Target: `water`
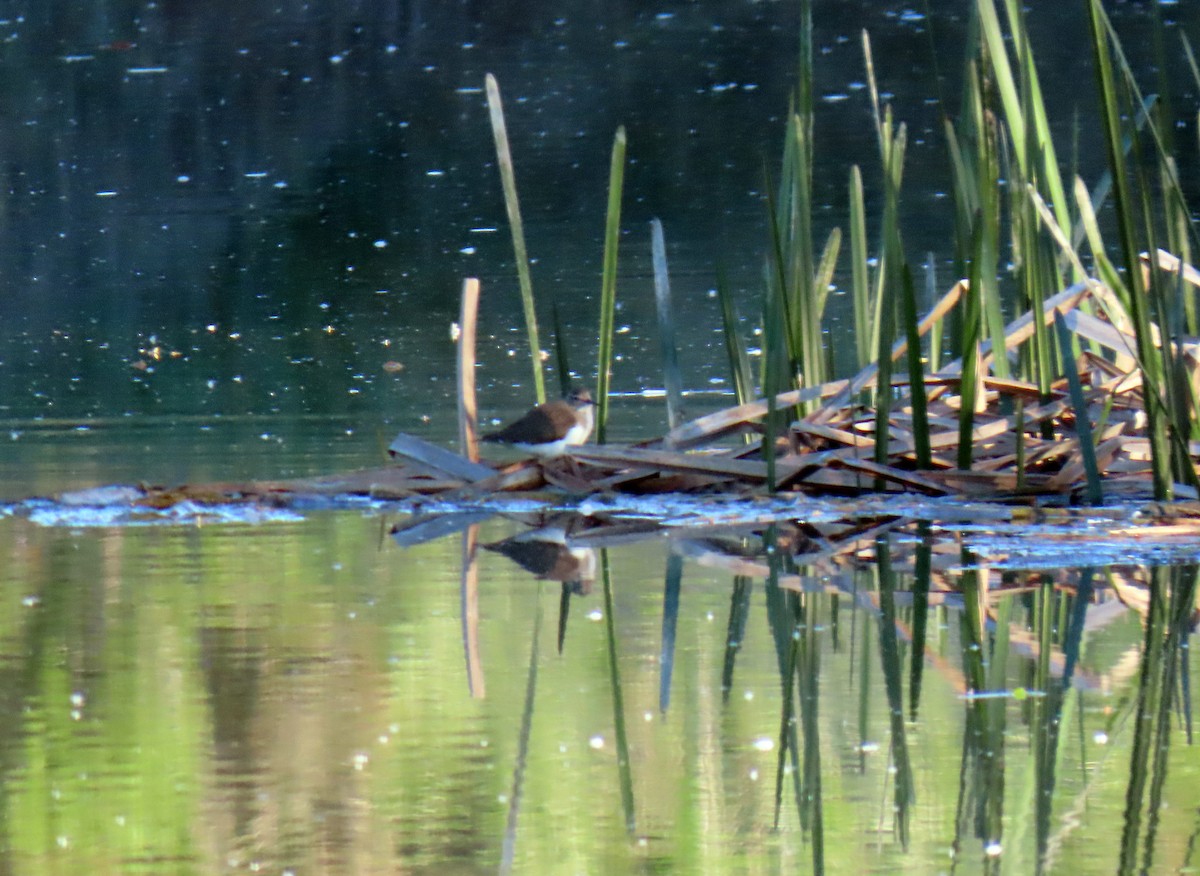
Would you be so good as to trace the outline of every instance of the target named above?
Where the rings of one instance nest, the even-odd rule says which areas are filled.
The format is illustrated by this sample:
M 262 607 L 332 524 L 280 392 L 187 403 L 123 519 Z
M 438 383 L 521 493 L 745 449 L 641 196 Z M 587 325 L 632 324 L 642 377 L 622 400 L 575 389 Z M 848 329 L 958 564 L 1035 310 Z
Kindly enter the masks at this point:
M 619 541 L 576 583 L 540 579 L 496 550 L 478 549 L 467 588 L 461 535 L 403 547 L 389 535 L 410 509 L 376 505 L 116 526 L 50 505 L 0 516 L 0 704 L 0 872 L 429 872 L 1031 872 L 1110 873 L 1127 853 L 1149 872 L 1194 868 L 1196 758 L 1185 742 L 1184 699 L 1162 763 L 1142 763 L 1138 712 L 1146 622 L 1165 627 L 1143 584 L 1168 573 L 1162 593 L 1183 593 L 1196 560 L 1187 535 L 1162 544 L 1032 540 L 1029 527 L 942 528 L 926 579 L 916 573 L 918 532 L 894 535 L 895 604 L 870 544 L 799 569 L 772 567 L 760 532 Z M 549 5 L 243 3 L 66 3 L 4 13 L 0 78 L 5 197 L 0 216 L 0 502 L 102 485 L 285 478 L 374 466 L 397 429 L 448 445 L 454 432 L 454 320 L 463 276 L 483 279 L 478 371 L 484 420 L 505 419 L 531 402 L 519 304 L 481 84 L 492 71 L 503 89 L 545 334 L 556 302 L 577 373 L 591 377 L 608 152 L 618 124 L 629 129 L 613 433 L 618 441 L 663 431 L 662 401 L 640 395 L 659 386 L 647 222 L 663 219 L 693 414 L 723 403 L 728 388 L 714 287 L 718 265 L 753 323 L 766 240 L 764 163 L 774 168 L 795 66 L 797 11 L 791 3 L 689 3 L 646 9 Z M 869 28 L 882 84 L 910 129 L 905 245 L 945 266 L 950 210 L 938 94 L 954 106 L 967 3 L 938 3 L 936 11 L 818 3 L 818 238 L 844 221 L 848 166 L 877 167 L 858 34 Z M 1103 158 L 1091 136 L 1090 75 L 1078 10 L 1029 10 L 1043 80 L 1064 139 L 1081 111 L 1079 169 L 1092 180 Z M 795 630 L 797 758 L 786 756 L 775 829 L 784 685 Z M 1112 8 L 1134 63 L 1146 68 L 1150 42 L 1145 3 Z M 794 552 L 821 553 L 822 503 L 798 504 L 792 515 L 814 525 L 782 530 Z M 510 514 L 480 524 L 480 545 L 522 536 L 526 524 Z M 1162 4 L 1169 39 L 1196 29 L 1200 9 Z M 1181 143 L 1194 134 L 1189 72 L 1176 77 Z M 831 334 L 841 349 L 841 299 L 834 291 Z M 938 82 L 929 59 L 931 35 L 943 51 Z M 1195 161 L 1183 152 L 1181 173 L 1194 188 Z M 990 595 L 968 596 L 987 567 Z
M 1058 655 L 1044 688 L 1036 687 L 1038 650 L 1021 631 L 1033 618 L 1034 585 L 988 601 L 1014 622 L 1010 655 L 992 700 L 964 701 L 971 649 L 964 640 L 961 576 L 940 573 L 929 599 L 925 660 L 911 661 L 913 600 L 901 593 L 890 611 L 870 572 L 806 577 L 804 642 L 814 719 L 806 761 L 803 823 L 787 766 L 779 831 L 773 828 L 781 711 L 778 613 L 789 597 L 762 580 L 734 579 L 723 569 L 688 561 L 669 612 L 668 541 L 655 537 L 609 552 L 610 605 L 601 573 L 580 593 L 526 571 L 493 550 L 478 552 L 474 583 L 464 591 L 459 537 L 399 549 L 385 535 L 395 517 L 322 512 L 272 524 L 74 530 L 9 520 L 0 532 L 9 559 L 0 586 L 7 622 L 1 639 L 9 729 L 0 742 L 5 764 L 4 847 L 13 873 L 89 866 L 103 871 L 272 872 L 415 870 L 494 873 L 507 860 L 516 872 L 775 872 L 812 866 L 815 804 L 829 872 L 948 872 L 954 849 L 960 870 L 978 872 L 997 841 L 1005 871 L 1032 872 L 1039 834 L 1033 801 L 1053 784 L 1046 840 L 1058 871 L 1110 873 L 1120 839 L 1143 627 L 1108 591 L 1092 611 L 1072 683 L 1063 690 Z M 1172 747 L 1154 860 L 1169 870 L 1187 860 L 1196 760 L 1182 741 Z M 995 833 L 978 833 L 969 801 L 979 795 L 997 806 Z M 1066 611 L 1079 573 L 1062 571 L 1049 595 Z M 906 743 L 909 798 L 898 804 L 896 743 Z M 493 519 L 477 535 L 491 545 L 520 529 Z M 889 685 L 904 678 L 899 727 L 889 709 Z M 998 734 L 970 723 L 976 707 L 1000 723 Z M 1037 752 L 1057 729 L 1048 762 Z M 992 744 L 1003 769 L 988 771 Z

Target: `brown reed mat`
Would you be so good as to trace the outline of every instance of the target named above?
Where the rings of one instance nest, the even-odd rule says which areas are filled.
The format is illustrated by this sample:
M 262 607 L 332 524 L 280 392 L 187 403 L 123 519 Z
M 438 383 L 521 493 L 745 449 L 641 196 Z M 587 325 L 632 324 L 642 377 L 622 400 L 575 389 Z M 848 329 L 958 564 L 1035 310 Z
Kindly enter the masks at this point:
M 875 412 L 864 404 L 876 386 L 877 367 L 868 367 L 853 378 L 781 393 L 773 406 L 792 420 L 767 441 L 771 458 L 764 451 L 764 434 L 770 406 L 762 399 L 716 412 L 677 427 L 661 439 L 635 446 L 586 446 L 572 450 L 573 463 L 529 463 L 515 472 L 538 468 L 544 483 L 575 493 L 717 492 L 735 495 L 779 490 L 810 495 L 858 495 L 895 492 L 982 499 L 1070 502 L 1082 495 L 1086 478 L 1078 423 L 1086 416 L 1105 498 L 1127 500 L 1151 497 L 1150 453 L 1141 380 L 1135 365 L 1136 342 L 1119 303 L 1104 285 L 1087 279 L 1049 299 L 1039 317 L 1050 328 L 1058 312 L 1084 351 L 1073 364 L 1083 389 L 1084 411 L 1073 408 L 1064 374 L 1043 393 L 1032 383 L 995 376 L 991 343 L 980 344 L 980 374 L 975 389 L 976 407 L 971 426 L 971 470 L 957 468 L 960 428 L 962 362 L 950 362 L 924 379 L 932 458 L 927 470 L 917 470 L 911 386 L 905 377 L 893 381 L 886 462 L 875 458 Z M 460 496 L 496 489 L 529 489 L 537 475 L 518 476 L 511 468 L 505 475 L 476 478 L 466 471 Z M 1004 350 L 1011 361 L 1034 337 L 1035 315 L 1028 312 L 1006 327 Z M 400 436 L 391 448 L 402 460 L 429 465 L 429 452 L 409 436 Z M 920 324 L 922 333 L 957 302 L 966 286 L 960 281 Z M 1181 361 L 1200 361 L 1200 344 L 1180 344 Z M 1160 265 L 1178 273 L 1180 261 L 1160 252 Z M 1177 496 L 1196 499 L 1188 486 L 1178 485 Z M 904 341 L 893 346 L 893 360 L 906 353 Z M 1184 265 L 1185 280 L 1196 282 L 1196 273 Z
M 558 496 L 677 493 L 739 497 L 779 492 L 809 496 L 856 496 L 909 493 L 1042 506 L 1071 504 L 1084 496 L 1086 481 L 1079 423 L 1086 416 L 1106 502 L 1149 500 L 1152 496 L 1150 447 L 1146 429 L 1145 402 L 1132 331 L 1113 293 L 1095 280 L 1084 280 L 1046 301 L 1042 314 L 1026 313 L 1005 328 L 1004 351 L 1010 361 L 1023 354 L 1034 336 L 1035 318 L 1051 328 L 1058 312 L 1083 351 L 1073 363 L 1083 390 L 1084 410 L 1074 409 L 1064 374 L 1043 393 L 1032 383 L 996 376 L 991 342 L 980 343 L 970 471 L 957 468 L 963 362 L 949 362 L 924 379 L 932 459 L 928 468 L 918 471 L 911 388 L 906 377 L 893 380 L 888 446 L 882 462 L 875 458 L 875 412 L 867 406 L 876 386 L 877 368 L 870 366 L 852 378 L 780 393 L 771 405 L 764 399 L 722 410 L 682 424 L 661 438 L 636 445 L 585 446 L 573 449 L 570 458 L 543 462 L 528 460 L 505 466 L 478 462 L 409 435 L 399 434 L 388 448 L 398 464 L 354 473 L 297 480 L 145 489 L 140 504 L 164 508 L 184 500 L 215 502 L 253 501 L 286 504 L 300 497 L 367 496 L 385 500 L 432 496 L 468 504 L 494 495 L 550 490 Z M 967 284 L 960 280 L 920 324 L 922 334 L 959 301 Z M 1169 254 L 1158 253 L 1159 266 L 1199 285 L 1200 275 Z M 1178 343 L 1178 360 L 1198 366 L 1200 343 Z M 777 434 L 765 436 L 770 409 L 776 410 Z M 1179 499 L 1197 500 L 1190 486 L 1175 487 Z M 905 341 L 893 345 L 893 361 L 906 354 Z M 1188 448 L 1195 461 L 1200 448 Z

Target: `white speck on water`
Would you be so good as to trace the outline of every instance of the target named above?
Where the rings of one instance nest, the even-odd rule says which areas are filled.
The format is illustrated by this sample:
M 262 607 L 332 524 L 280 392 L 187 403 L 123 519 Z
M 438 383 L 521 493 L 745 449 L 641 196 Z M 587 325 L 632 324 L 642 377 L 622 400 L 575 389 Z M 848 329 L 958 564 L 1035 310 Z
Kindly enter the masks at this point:
M 445 171 L 438 169 L 433 169 L 426 171 L 426 177 L 441 177 L 445 176 Z
M 743 693 L 743 699 L 747 701 L 752 701 L 755 697 L 754 691 L 748 690 Z
M 388 245 L 388 241 L 384 239 L 378 239 L 373 242 L 373 246 L 377 249 L 385 249 Z
M 1097 730 L 1093 736 L 1093 741 L 1099 745 L 1106 745 L 1109 740 L 1108 734 L 1102 730 Z
M 369 756 L 366 754 L 361 752 L 354 755 L 353 760 L 353 766 L 356 771 L 362 771 L 369 762 Z
M 476 252 L 476 248 L 473 246 L 468 246 L 460 248 L 459 253 L 466 255 L 474 255 Z
M 993 841 L 986 844 L 984 848 L 985 856 L 993 858 L 999 857 L 1002 853 L 1002 844 L 997 841 Z
M 757 781 L 759 778 L 759 772 L 757 768 L 751 768 L 749 771 L 748 776 L 751 781 Z
M 599 621 L 603 619 L 603 614 L 601 610 L 596 607 L 587 613 L 587 618 L 592 621 Z
M 116 197 L 119 193 L 115 190 L 104 190 L 95 192 L 97 197 L 105 198 Z
M 176 177 L 176 182 L 181 183 L 187 183 L 191 181 L 191 177 L 186 174 L 181 174 Z
M 596 734 L 589 738 L 589 745 L 592 749 L 596 750 L 603 749 L 605 742 L 603 735 Z
M 262 179 L 267 177 L 268 173 L 265 171 L 253 171 L 251 172 L 247 172 L 243 174 L 244 178 L 251 179 Z
M 752 744 L 755 749 L 762 752 L 768 752 L 773 750 L 775 746 L 775 742 L 772 738 L 763 736 L 754 740 Z

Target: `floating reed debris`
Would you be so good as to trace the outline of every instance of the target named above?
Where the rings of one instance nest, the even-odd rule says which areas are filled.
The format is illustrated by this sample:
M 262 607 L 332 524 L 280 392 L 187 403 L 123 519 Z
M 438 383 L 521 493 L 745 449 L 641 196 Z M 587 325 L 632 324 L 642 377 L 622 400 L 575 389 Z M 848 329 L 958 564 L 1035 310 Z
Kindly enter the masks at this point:
M 1138 349 L 1128 318 L 1114 295 L 1096 280 L 1085 280 L 1046 300 L 1039 318 L 1029 312 L 1005 326 L 1000 346 L 1005 356 L 1017 357 L 1035 336 L 1038 323 L 1051 328 L 1060 319 L 1064 341 L 1076 336 L 1085 352 L 1063 358 L 1073 366 L 1044 390 L 1035 383 L 1002 376 L 990 340 L 978 343 L 971 394 L 964 392 L 964 361 L 958 358 L 914 383 L 915 370 L 890 379 L 886 446 L 877 446 L 877 413 L 856 401 L 861 391 L 875 389 L 882 369 L 870 365 L 852 379 L 833 381 L 732 407 L 685 423 L 659 438 L 632 445 L 585 446 L 571 450 L 576 463 L 569 475 L 554 463 L 522 462 L 479 478 L 479 470 L 453 466 L 404 435 L 390 449 L 399 457 L 437 470 L 428 477 L 442 486 L 456 472 L 467 475 L 458 485 L 475 497 L 489 490 L 525 490 L 558 484 L 573 493 L 642 493 L 716 491 L 749 494 L 772 488 L 811 495 L 861 495 L 873 492 L 906 492 L 1001 500 L 1022 497 L 1098 501 L 1102 479 L 1104 494 L 1116 498 L 1150 498 L 1154 491 L 1142 374 L 1131 367 Z M 793 411 L 807 405 L 810 412 L 790 423 L 781 436 L 772 436 L 763 427 L 771 411 Z M 970 468 L 959 466 L 962 409 L 969 397 L 975 410 L 970 420 Z M 924 336 L 969 284 L 960 282 L 917 326 Z M 1195 285 L 1199 275 L 1175 257 L 1160 251 L 1157 266 Z M 891 347 L 891 360 L 905 356 L 918 337 L 909 337 Z M 1193 344 L 1174 344 L 1177 359 L 1194 356 Z M 1175 485 L 1179 498 L 1197 498 L 1183 485 Z M 1200 447 L 1189 447 L 1194 465 Z

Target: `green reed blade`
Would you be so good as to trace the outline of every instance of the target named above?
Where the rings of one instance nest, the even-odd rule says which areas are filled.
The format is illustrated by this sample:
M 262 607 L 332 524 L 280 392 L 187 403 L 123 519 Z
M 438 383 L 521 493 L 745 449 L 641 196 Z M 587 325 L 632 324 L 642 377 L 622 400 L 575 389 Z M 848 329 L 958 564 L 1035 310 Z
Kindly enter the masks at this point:
M 876 345 L 872 341 L 874 326 L 871 303 L 864 195 L 861 171 L 858 165 L 853 165 L 849 184 L 851 267 L 856 351 L 859 370 L 873 362 L 872 356 Z
M 938 319 L 931 326 L 929 332 L 929 344 L 927 353 L 928 361 L 928 369 L 930 373 L 935 373 L 940 370 L 944 327 L 945 319 Z M 939 286 L 936 257 L 933 251 L 928 251 L 926 255 L 925 268 L 925 299 L 927 308 L 931 308 L 938 298 Z
M 532 362 L 535 393 L 539 404 L 546 400 L 541 352 L 530 270 L 515 180 L 515 173 L 498 84 L 494 76 L 488 73 L 485 80 L 489 110 L 506 207 L 512 238 L 514 253 Z
M 1064 374 L 1067 378 L 1070 396 L 1075 413 L 1076 431 L 1087 484 L 1087 500 L 1089 504 L 1098 505 L 1103 504 L 1103 494 L 1095 451 L 1093 433 L 1073 351 L 1072 336 L 1067 327 L 1061 312 L 1056 310 L 1054 316 Z
M 917 470 L 928 470 L 931 466 L 931 445 L 920 336 L 918 328 L 919 319 L 914 286 L 909 266 L 904 264 L 902 274 L 902 305 L 904 326 L 907 342 L 907 359 L 910 385 L 912 412 L 912 426 Z
M 1132 187 L 1121 150 L 1122 120 L 1112 67 L 1105 13 L 1098 0 L 1089 0 L 1088 5 L 1093 51 L 1109 167 L 1113 175 L 1113 198 L 1122 254 L 1130 287 L 1129 305 L 1141 361 L 1146 401 L 1147 430 L 1152 451 L 1152 475 L 1154 494 L 1157 500 L 1169 500 L 1173 495 L 1170 452 L 1167 442 L 1166 425 L 1159 406 L 1153 399 L 1161 396 L 1163 385 L 1162 360 L 1150 334 L 1150 318 L 1145 305 L 1147 293 L 1139 265 L 1138 220 Z
M 613 352 L 615 306 L 621 207 L 625 158 L 627 142 L 625 128 L 621 125 L 615 135 L 611 156 L 601 290 L 597 384 L 596 441 L 602 445 L 606 439 Z
M 890 413 L 893 400 L 891 383 L 893 370 L 891 349 L 895 336 L 897 296 L 901 294 L 905 264 L 899 226 L 899 200 L 906 144 L 906 129 L 903 124 L 893 128 L 891 107 L 885 108 L 880 134 L 881 156 L 884 169 L 884 205 L 882 235 L 884 254 L 880 275 L 883 279 L 877 317 L 879 324 L 879 342 L 876 359 L 878 368 L 875 401 L 874 461 L 884 466 L 888 461 L 890 438 Z M 881 491 L 887 487 L 882 478 L 875 478 L 875 489 Z
M 739 323 L 734 302 L 722 267 L 718 265 L 716 287 L 722 315 L 722 322 L 724 338 L 736 402 L 740 405 L 748 402 L 753 399 L 754 393 L 748 354 L 739 330 Z
M 1047 114 L 1021 7 L 1016 0 L 1004 0 L 1006 15 L 1024 90 L 1019 89 L 1009 61 L 1008 46 L 1000 27 L 994 0 L 976 0 L 981 37 L 986 45 L 995 87 L 1000 97 L 1011 136 L 1014 153 L 1026 179 L 1034 178 L 1034 162 L 1041 157 L 1039 177 L 1046 187 L 1060 226 L 1070 227 L 1070 217 Z M 1029 143 L 1035 143 L 1040 155 L 1030 154 Z
M 668 415 L 668 428 L 673 431 L 682 421 L 683 387 L 676 342 L 674 315 L 672 306 L 664 235 L 661 221 L 656 218 L 651 220 L 651 244 L 656 306 Z
M 1200 66 L 1197 65 L 1197 61 L 1190 41 L 1185 33 L 1181 28 L 1180 35 L 1181 41 L 1189 67 L 1193 77 L 1193 80 L 1197 87 L 1200 87 Z
M 842 235 L 841 229 L 835 227 L 829 234 L 819 262 L 813 282 L 813 295 L 815 307 L 814 314 L 814 323 L 817 333 L 817 346 L 820 350 L 820 324 L 823 313 L 832 284 L 841 245 Z
M 960 385 L 959 435 L 956 465 L 959 469 L 970 470 L 973 454 L 973 439 L 982 321 L 977 277 L 981 261 L 978 257 L 983 230 L 977 214 L 972 234 L 969 284 L 963 299 L 962 367 Z
M 1128 313 L 1130 292 L 1123 277 L 1108 258 L 1091 198 L 1085 184 L 1081 178 L 1076 177 L 1074 188 L 1075 199 L 1080 211 L 1079 221 L 1087 238 L 1097 272 L 1107 287 L 1112 290 Z
M 1133 138 L 1132 133 L 1142 131 L 1149 119 L 1151 111 L 1157 102 L 1156 96 L 1150 95 L 1142 103 L 1135 120 L 1133 131 L 1124 135 L 1122 139 L 1122 154 L 1127 156 L 1132 146 Z M 1097 208 L 1102 207 L 1110 194 L 1112 183 L 1112 175 L 1110 170 L 1105 170 L 1099 177 L 1090 194 L 1091 203 Z M 1077 250 L 1085 237 L 1085 229 L 1080 218 L 1078 218 L 1071 236 L 1072 247 Z
M 552 302 L 552 318 L 554 331 L 555 349 L 560 394 L 565 397 L 570 391 L 572 382 L 569 360 L 568 347 L 566 342 L 557 302 Z

